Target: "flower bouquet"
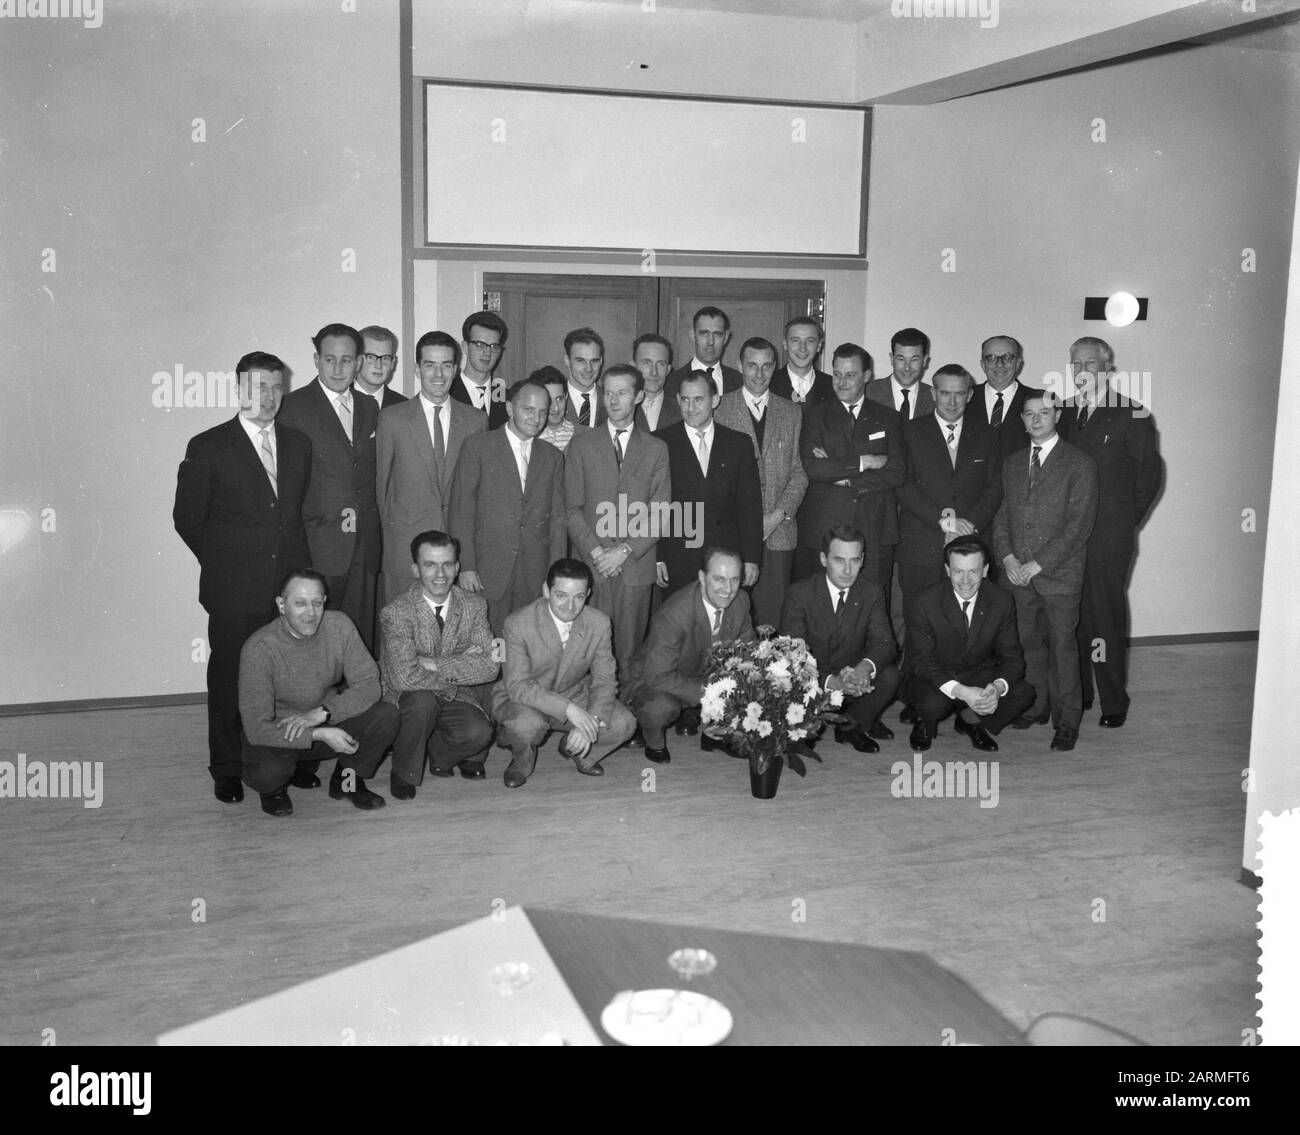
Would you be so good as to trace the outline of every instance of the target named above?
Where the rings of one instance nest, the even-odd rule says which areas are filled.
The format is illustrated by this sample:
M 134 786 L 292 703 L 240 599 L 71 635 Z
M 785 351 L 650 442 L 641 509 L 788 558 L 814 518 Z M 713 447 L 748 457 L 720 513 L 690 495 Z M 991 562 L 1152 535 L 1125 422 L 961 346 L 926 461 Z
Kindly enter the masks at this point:
M 802 639 L 776 635 L 749 642 L 735 641 L 722 643 L 712 651 L 701 703 L 701 723 L 708 736 L 728 741 L 736 752 L 748 759 L 754 795 L 763 798 L 774 797 L 782 765 L 787 763 L 800 777 L 806 774 L 805 756 L 820 760 L 807 742 L 819 734 L 827 722 L 841 719 L 836 712 L 842 702 L 842 691 L 825 691 L 819 681 L 817 662 Z

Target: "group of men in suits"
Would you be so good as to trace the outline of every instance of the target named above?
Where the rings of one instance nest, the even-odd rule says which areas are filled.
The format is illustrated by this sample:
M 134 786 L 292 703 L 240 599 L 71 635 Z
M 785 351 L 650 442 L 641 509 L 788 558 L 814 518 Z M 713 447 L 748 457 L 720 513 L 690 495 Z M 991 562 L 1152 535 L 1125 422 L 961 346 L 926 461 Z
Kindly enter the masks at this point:
M 1016 339 L 997 335 L 982 344 L 983 385 L 961 366 L 942 366 L 926 384 L 931 344 L 915 327 L 890 340 L 891 375 L 876 379 L 870 354 L 852 342 L 835 348 L 829 375 L 815 367 L 824 342 L 816 319 L 797 317 L 784 328 L 784 366 L 773 342 L 754 336 L 740 346 L 737 371 L 721 363 L 732 332 L 726 312 L 705 306 L 693 318 L 693 359 L 673 370 L 671 343 L 654 333 L 636 339 L 631 363 L 604 367 L 604 342 L 593 328 L 577 328 L 564 338 L 564 370 L 545 366 L 508 390 L 494 377 L 509 331 L 494 312 L 471 314 L 456 338 L 431 330 L 415 344 L 416 397 L 392 393 L 398 341 L 388 329 L 329 324 L 314 337 L 316 380 L 286 395 L 287 367 L 261 352 L 239 360 L 240 415 L 192 440 L 178 478 L 174 524 L 201 563 L 200 598 L 209 614 L 209 764 L 220 800 L 242 797 L 239 653 L 252 632 L 283 615 L 285 572 L 309 568 L 320 576 L 325 609 L 346 614 L 365 650 L 381 659 L 384 699 L 397 706 L 405 732 L 394 750 L 394 795 L 413 796 L 426 761 L 435 774 L 483 776 L 486 719 L 513 750 L 512 787 L 531 774 L 539 728 L 567 721 L 578 770 L 595 774 L 613 736 L 633 732 L 605 695 L 622 687 L 650 759 L 666 759 L 666 713 L 686 734 L 698 727 L 683 686 L 703 676 L 677 666 L 675 692 L 653 680 L 673 653 L 704 654 L 721 629 L 706 617 L 744 601 L 729 618 L 815 637 L 854 708 L 839 737 L 865 752 L 892 735 L 880 713 L 900 691 L 914 749 L 929 748 L 942 695 L 977 748 L 988 748 L 997 728 L 1053 720 L 1053 749 L 1072 749 L 1094 671 L 1105 726 L 1125 720 L 1126 585 L 1137 530 L 1157 494 L 1160 465 L 1149 413 L 1109 389 L 1114 354 L 1102 340 L 1082 338 L 1070 350 L 1077 395 L 1066 405 L 1019 382 L 1024 356 Z M 550 638 L 540 603 L 561 623 L 565 611 L 586 610 L 575 641 L 608 639 L 612 679 L 600 664 L 592 680 L 602 712 L 573 720 L 552 699 L 511 695 L 511 644 Z M 990 650 L 1002 661 L 1010 608 L 1034 700 L 1020 708 L 1021 676 L 1010 663 L 976 687 Z M 961 609 L 972 639 L 959 660 L 935 620 Z M 454 673 L 479 678 L 501 661 L 506 667 L 495 694 L 460 692 L 490 681 L 447 682 L 445 658 Z M 935 654 L 974 678 L 936 681 Z M 389 658 L 388 639 L 404 634 L 404 652 Z M 510 619 L 531 610 L 532 631 Z M 290 781 L 312 786 L 313 768 Z M 384 612 L 375 600 L 382 565 Z

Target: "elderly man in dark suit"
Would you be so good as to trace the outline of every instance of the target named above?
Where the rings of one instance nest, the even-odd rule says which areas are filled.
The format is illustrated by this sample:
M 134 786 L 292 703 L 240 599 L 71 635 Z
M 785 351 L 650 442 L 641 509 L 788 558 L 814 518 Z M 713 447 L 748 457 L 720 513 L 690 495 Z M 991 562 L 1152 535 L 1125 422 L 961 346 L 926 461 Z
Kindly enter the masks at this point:
M 462 542 L 460 586 L 468 592 L 485 596 L 494 635 L 503 633 L 506 616 L 538 597 L 548 566 L 565 551 L 564 460 L 559 451 L 538 437 L 548 420 L 550 397 L 544 385 L 525 379 L 511 388 L 507 402 L 508 421 L 504 428 L 473 434 L 462 445 L 451 483 L 448 527 Z
M 869 380 L 866 386 L 866 397 L 895 411 L 904 422 L 927 416 L 933 412 L 934 404 L 931 388 L 921 380 L 930 362 L 930 338 L 918 329 L 909 327 L 896 332 L 891 340 L 890 349 L 891 375 L 887 378 Z
M 511 751 L 513 757 L 502 778 L 509 789 L 523 786 L 535 768 L 538 748 L 554 729 L 566 733 L 559 750 L 586 776 L 604 775 L 600 762 L 632 737 L 636 723 L 630 711 L 616 696 L 618 689 L 609 618 L 585 605 L 592 589 L 592 573 L 585 563 L 567 558 L 555 561 L 548 571 L 542 597 L 506 619 L 504 675 L 492 694 L 492 712 L 498 724 L 497 742 Z
M 1087 541 L 1094 523 L 1097 503 L 1097 468 L 1092 459 L 1060 438 L 1056 430 L 1061 411 L 1059 400 L 1049 392 L 1032 390 L 1026 399 L 1023 416 L 1031 445 L 1006 459 L 1003 466 L 1003 500 L 994 523 L 994 549 L 1001 562 L 1016 605 L 1018 630 L 1029 680 L 1036 695 L 1032 710 L 1012 723 L 1023 728 L 1052 719 L 1055 729 L 1051 749 L 1070 752 L 1077 740 L 1082 711 L 1078 650 L 1075 639 Z
M 1029 444 L 1022 417 L 1024 401 L 1031 389 L 1020 382 L 1019 377 L 1024 365 L 1023 349 L 1018 340 L 1010 336 L 1000 335 L 985 340 L 981 347 L 981 366 L 987 381 L 978 385 L 966 413 L 968 421 L 991 427 L 998 433 L 1003 457 Z
M 314 336 L 316 380 L 285 395 L 281 420 L 309 437 L 312 447 L 312 467 L 303 512 L 313 567 L 325 577 L 329 610 L 341 610 L 351 619 L 367 648 L 373 652 L 376 615 L 376 578 L 380 569 L 382 541 L 376 496 L 376 434 L 379 409 L 375 400 L 354 390 L 353 381 L 360 363 L 363 343 L 357 330 L 342 324 L 328 324 Z
M 487 707 L 491 684 L 498 676 L 485 599 L 467 593 L 454 582 L 459 571 L 460 545 L 456 538 L 437 530 L 418 534 L 411 543 L 412 571 L 416 581 L 407 592 L 381 610 L 382 643 L 381 674 L 385 700 L 399 707 L 400 721 L 393 749 L 390 788 L 395 799 L 411 800 L 422 782 L 426 759 L 433 776 L 450 777 L 457 766 L 466 779 L 483 779 L 485 759 L 494 734 Z
M 668 447 L 674 513 L 680 510 L 681 524 L 659 538 L 659 582 L 670 594 L 691 583 L 696 576 L 700 546 L 734 547 L 743 559 L 743 586 L 752 586 L 759 576 L 763 539 L 763 495 L 753 443 L 739 432 L 716 423 L 713 414 L 721 399 L 703 374 L 689 374 L 683 379 L 677 396 L 684 420 L 659 430 L 657 435 Z
M 424 333 L 416 347 L 416 374 L 420 387 L 417 397 L 380 413 L 376 442 L 378 502 L 383 526 L 385 588 L 389 603 L 408 589 L 410 540 L 421 531 L 448 529 L 451 477 L 465 439 L 487 428 L 487 416 L 450 397 L 451 384 L 456 377 L 460 350 L 456 340 L 442 331 Z
M 1100 727 L 1117 729 L 1125 724 L 1130 701 L 1126 684 L 1129 625 L 1127 586 L 1133 563 L 1137 532 L 1150 512 L 1160 487 L 1163 472 L 1156 431 L 1149 409 L 1113 388 L 1114 358 L 1110 345 L 1097 337 L 1079 338 L 1070 348 L 1070 365 L 1076 393 L 1065 405 L 1060 424 L 1061 436 L 1096 461 L 1099 479 L 1096 521 L 1088 541 L 1077 636 L 1084 707 L 1093 702 L 1093 674 L 1100 697 Z
M 770 392 L 777 357 L 775 347 L 768 340 L 756 337 L 746 341 L 739 353 L 743 382 L 742 390 L 724 395 L 714 416 L 717 422 L 746 435 L 754 446 L 763 497 L 763 550 L 759 576 L 751 591 L 755 622 L 761 625 L 778 625 L 797 540 L 795 518 L 809 483 L 798 453 L 802 414 L 789 401 Z
M 666 392 L 666 381 L 672 369 L 673 347 L 667 338 L 656 334 L 645 334 L 638 337 L 633 343 L 633 363 L 643 376 L 643 397 L 636 409 L 636 425 L 647 433 L 653 433 L 661 428 L 681 420 L 681 412 L 677 400 Z
M 886 590 L 890 584 L 894 555 L 899 536 L 895 491 L 903 482 L 906 472 L 906 456 L 897 413 L 864 397 L 869 356 L 858 344 L 846 343 L 836 348 L 832 361 L 836 398 L 804 410 L 799 450 L 809 483 L 798 519 L 799 545 L 794 561 L 792 577 L 796 580 L 820 573 L 821 539 L 828 528 L 846 524 L 862 530 L 868 540 L 863 574 Z
M 676 720 L 678 735 L 698 734 L 703 684 L 712 647 L 718 642 L 755 639 L 748 596 L 741 588 L 742 561 L 738 552 L 714 546 L 705 551 L 696 582 L 675 592 L 654 615 L 648 636 L 633 656 L 624 695 L 635 712 L 639 729 L 632 747 L 644 747 L 647 758 L 656 763 L 669 763 L 670 755 L 666 742 L 666 727 Z M 706 751 L 726 746 L 705 736 L 700 743 Z
M 634 366 L 616 363 L 600 379 L 605 421 L 599 428 L 578 431 L 567 451 L 564 474 L 568 532 L 574 549 L 592 569 L 595 582 L 591 605 L 611 618 L 615 657 L 624 681 L 631 656 L 645 635 L 655 577 L 660 520 L 666 516 L 671 495 L 668 450 L 663 441 L 644 432 L 634 421 L 643 391 L 643 374 Z
M 233 804 L 243 799 L 238 679 L 240 651 L 248 636 L 275 617 L 277 584 L 288 569 L 311 566 L 302 512 L 311 463 L 311 445 L 306 437 L 276 420 L 283 398 L 286 366 L 277 356 L 252 351 L 237 362 L 240 413 L 233 419 L 192 438 L 179 469 L 173 516 L 175 529 L 200 562 L 199 601 L 208 613 L 207 709 L 210 768 L 216 799 Z
M 866 538 L 858 529 L 838 525 L 824 533 L 821 560 L 824 572 L 793 584 L 786 597 L 780 624 L 781 634 L 803 639 L 817 662 L 825 689 L 841 689 L 846 693 L 842 711 L 854 724 L 836 726 L 836 740 L 853 746 L 859 752 L 876 753 L 880 747 L 872 734 L 885 707 L 894 699 L 901 677 L 893 662 L 896 650 L 882 589 L 862 576 Z
M 785 365 L 775 370 L 770 387 L 772 393 L 800 407 L 817 405 L 835 397 L 832 375 L 816 368 L 816 361 L 820 355 L 824 340 L 821 322 L 810 316 L 796 316 L 785 324 L 783 342 L 786 358 Z
M 665 390 L 668 397 L 677 398 L 683 380 L 692 375 L 701 374 L 710 381 L 714 393 L 719 396 L 741 387 L 741 375 L 733 368 L 723 365 L 722 357 L 731 335 L 729 315 L 716 306 L 704 306 L 697 311 L 692 320 L 694 356 L 690 362 L 671 372 L 667 380 Z
M 956 712 L 956 730 L 966 734 L 978 751 L 998 751 L 993 736 L 1034 703 L 1035 689 L 1023 679 L 1025 666 L 1017 632 L 1015 603 L 1007 592 L 988 580 L 989 549 L 977 535 L 960 535 L 947 544 L 943 552 L 946 580 L 922 592 L 911 605 L 908 632 L 910 672 L 906 697 L 917 707 L 918 717 L 909 739 L 913 751 L 929 750 L 939 721 Z
M 378 325 L 370 325 L 359 330 L 363 343 L 361 361 L 354 384 L 358 391 L 375 399 L 381 410 L 408 400 L 390 385 L 396 370 L 398 344 L 397 336 L 389 329 Z

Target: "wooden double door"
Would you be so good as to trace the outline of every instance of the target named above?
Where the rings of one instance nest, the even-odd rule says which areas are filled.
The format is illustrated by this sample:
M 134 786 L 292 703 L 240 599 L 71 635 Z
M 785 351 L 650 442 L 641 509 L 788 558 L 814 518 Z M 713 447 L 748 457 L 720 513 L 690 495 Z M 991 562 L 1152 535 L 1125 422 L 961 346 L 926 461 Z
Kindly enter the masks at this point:
M 674 367 L 688 362 L 693 355 L 692 320 L 697 309 L 714 305 L 729 314 L 732 333 L 722 361 L 736 368 L 740 347 L 749 337 L 762 336 L 780 348 L 785 322 L 801 314 L 821 319 L 824 309 L 824 280 L 699 278 L 651 275 L 601 276 L 493 272 L 484 275 L 484 309 L 498 312 L 510 328 L 507 346 L 495 374 L 509 385 L 549 363 L 564 372 L 564 338 L 573 328 L 590 327 L 599 332 L 605 344 L 605 365 L 631 361 L 633 343 L 639 335 L 658 332 L 674 344 Z

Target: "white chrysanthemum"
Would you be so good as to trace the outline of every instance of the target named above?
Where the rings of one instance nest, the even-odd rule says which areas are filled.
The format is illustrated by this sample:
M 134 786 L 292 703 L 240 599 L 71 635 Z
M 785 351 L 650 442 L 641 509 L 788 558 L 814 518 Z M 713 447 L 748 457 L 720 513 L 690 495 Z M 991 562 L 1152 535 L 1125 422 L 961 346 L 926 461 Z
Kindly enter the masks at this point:
M 756 731 L 760 737 L 765 738 L 771 734 L 773 730 L 771 723 L 765 720 L 763 720 L 758 723 Z
M 801 740 L 807 735 L 807 731 L 802 728 L 796 728 L 789 731 L 789 736 L 791 740 Z
M 742 727 L 745 731 L 752 732 L 756 731 L 760 721 L 762 720 L 762 708 L 760 704 L 756 702 L 750 702 L 746 708 L 746 712 L 745 717 L 742 723 Z
M 787 707 L 786 714 L 786 719 L 788 724 L 794 726 L 802 722 L 805 718 L 805 710 L 802 704 L 796 702 L 791 704 Z

